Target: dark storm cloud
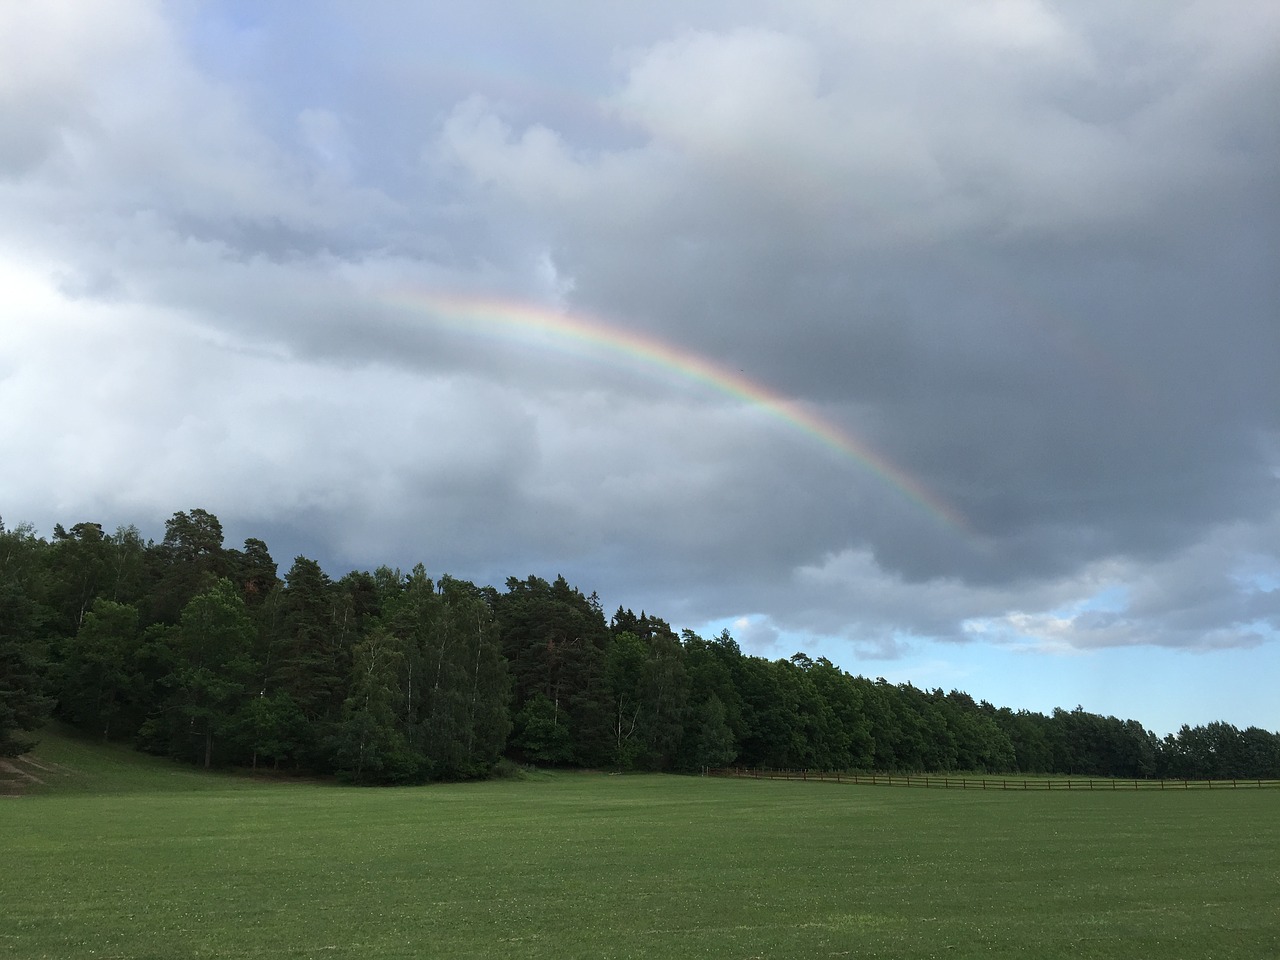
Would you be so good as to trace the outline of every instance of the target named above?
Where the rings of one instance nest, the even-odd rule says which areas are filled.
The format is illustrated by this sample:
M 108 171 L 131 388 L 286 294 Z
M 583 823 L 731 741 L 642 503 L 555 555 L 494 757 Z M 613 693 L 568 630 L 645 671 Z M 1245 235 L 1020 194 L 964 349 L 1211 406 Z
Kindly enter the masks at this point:
M 1280 313 L 1274 266 L 1280 236 L 1277 17 L 1263 5 L 1055 9 L 1041 3 L 554 5 L 535 14 L 485 2 L 445 12 L 335 2 L 301 8 L 219 3 L 175 11 L 140 0 L 59 20 L 26 3 L 4 13 L 0 54 L 0 250 L 12 317 L 0 341 L 20 362 L 0 383 L 4 443 L 38 454 L 3 508 L 49 527 L 89 510 L 108 523 L 148 520 L 202 502 L 234 529 L 343 567 L 415 563 L 482 580 L 560 572 L 602 595 L 688 624 L 739 617 L 766 647 L 794 634 L 833 638 L 880 657 L 929 639 L 1053 650 L 1149 645 L 1204 649 L 1272 643 L 1276 626 Z M 433 290 L 570 311 L 692 351 L 817 415 L 890 461 L 966 520 L 951 526 L 866 458 L 835 453 L 784 420 L 621 351 L 450 329 L 404 291 Z
M 1099 55 L 1065 23 L 1013 54 L 1060 54 L 1047 73 L 1027 62 L 1028 88 L 1011 97 L 963 55 L 937 69 L 924 57 L 910 64 L 919 82 L 939 94 L 958 64 L 970 114 L 941 118 L 950 97 L 922 98 L 895 89 L 888 99 L 900 112 L 884 117 L 882 99 L 828 77 L 817 45 L 767 30 L 686 34 L 641 55 L 621 99 L 651 135 L 649 150 L 582 160 L 548 131 L 511 129 L 491 114 L 465 113 L 450 130 L 477 175 L 529 204 L 546 185 L 543 218 L 557 226 L 555 251 L 582 302 L 615 308 L 760 373 L 799 396 L 845 399 L 866 412 L 855 427 L 953 497 L 980 531 L 1008 544 L 1004 569 L 1063 574 L 1097 551 L 1156 551 L 1185 545 L 1212 524 L 1271 511 L 1269 466 L 1259 457 L 1258 432 L 1273 425 L 1277 394 L 1257 359 L 1280 355 L 1273 280 L 1255 260 L 1274 243 L 1274 129 L 1254 85 L 1276 77 L 1275 60 L 1246 40 L 1241 71 L 1226 79 L 1216 73 L 1226 51 L 1204 52 L 1159 30 L 1135 55 L 1151 71 L 1140 85 L 1129 80 L 1134 58 Z M 895 532 L 878 544 L 880 556 L 920 577 L 945 574 L 927 543 L 914 555 Z M 675 170 L 658 191 L 640 184 L 600 215 L 600 196 L 623 166 L 637 182 L 665 162 Z M 1182 55 L 1163 65 L 1154 51 L 1163 42 Z M 979 185 L 967 179 L 980 167 L 990 173 Z

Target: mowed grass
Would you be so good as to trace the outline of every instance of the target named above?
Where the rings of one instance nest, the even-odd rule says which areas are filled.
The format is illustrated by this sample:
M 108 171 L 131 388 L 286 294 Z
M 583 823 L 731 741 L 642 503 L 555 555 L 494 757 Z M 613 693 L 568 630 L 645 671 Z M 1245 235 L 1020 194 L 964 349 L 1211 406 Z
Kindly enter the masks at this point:
M 929 791 L 813 783 L 598 774 L 552 774 L 529 780 L 392 789 L 267 782 L 215 775 L 53 737 L 36 754 L 65 768 L 34 794 L 0 801 L 0 957 L 304 957 L 331 958 L 469 957 L 848 957 L 1280 958 L 1280 791 L 1054 792 Z

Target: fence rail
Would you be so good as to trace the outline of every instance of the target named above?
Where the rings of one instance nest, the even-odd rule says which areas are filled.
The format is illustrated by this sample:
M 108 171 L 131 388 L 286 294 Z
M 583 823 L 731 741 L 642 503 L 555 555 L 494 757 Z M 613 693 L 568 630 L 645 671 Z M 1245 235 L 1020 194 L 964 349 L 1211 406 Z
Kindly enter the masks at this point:
M 1280 780 L 1260 778 L 1248 779 L 1196 780 L 1033 777 L 1002 777 L 996 776 L 974 777 L 940 775 L 867 773 L 832 771 L 724 768 L 707 771 L 710 776 L 779 780 L 797 780 L 871 786 L 922 788 L 926 789 L 1083 791 L 1106 790 L 1155 790 L 1252 789 L 1280 787 Z

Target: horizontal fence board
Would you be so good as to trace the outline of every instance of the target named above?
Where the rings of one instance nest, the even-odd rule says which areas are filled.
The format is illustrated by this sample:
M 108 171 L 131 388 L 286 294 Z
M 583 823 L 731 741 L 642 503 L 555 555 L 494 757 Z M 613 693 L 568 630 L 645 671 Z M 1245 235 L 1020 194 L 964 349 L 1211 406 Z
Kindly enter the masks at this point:
M 977 777 L 930 774 L 880 774 L 834 771 L 755 769 L 747 768 L 723 768 L 707 771 L 708 775 L 720 777 L 825 782 L 855 785 L 933 789 L 1047 791 L 1150 790 L 1258 789 L 1280 787 L 1280 779 L 1188 780 L 1091 778 L 1068 777 L 1058 778 L 993 776 Z

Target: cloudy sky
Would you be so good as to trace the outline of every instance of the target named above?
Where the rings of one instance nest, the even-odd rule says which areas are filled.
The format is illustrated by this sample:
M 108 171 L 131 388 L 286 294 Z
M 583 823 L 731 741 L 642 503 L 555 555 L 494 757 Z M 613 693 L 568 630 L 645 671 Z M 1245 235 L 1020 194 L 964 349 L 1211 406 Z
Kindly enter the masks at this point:
M 856 672 L 1038 710 L 1061 706 L 1137 718 L 1159 733 L 1216 719 L 1280 730 L 1280 110 L 1280 7 L 1271 2 L 789 1 L 358 3 L 259 4 L 256 0 L 10 0 L 0 5 L 0 508 L 5 522 L 134 524 L 156 539 L 173 511 L 201 506 L 221 517 L 230 543 L 265 538 L 283 569 L 304 553 L 336 575 L 385 563 L 501 585 L 508 576 L 564 576 L 613 610 L 620 604 L 708 634 L 727 626 L 749 652 L 777 658 L 802 649 Z

